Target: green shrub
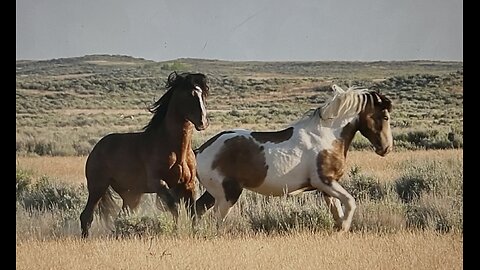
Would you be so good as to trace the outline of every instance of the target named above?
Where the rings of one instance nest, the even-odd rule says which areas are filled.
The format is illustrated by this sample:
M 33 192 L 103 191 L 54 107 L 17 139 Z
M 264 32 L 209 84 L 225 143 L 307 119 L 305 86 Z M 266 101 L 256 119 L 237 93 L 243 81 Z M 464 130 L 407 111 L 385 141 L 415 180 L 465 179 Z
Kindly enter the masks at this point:
M 373 149 L 372 145 L 368 140 L 368 139 L 361 135 L 357 134 L 352 141 L 350 146 L 350 150 L 358 150 Z
M 463 202 L 456 201 L 449 198 L 431 195 L 425 195 L 415 204 L 408 204 L 406 210 L 407 227 L 426 230 L 433 230 L 441 232 L 449 232 L 453 230 L 458 231 L 463 231 Z
M 38 140 L 30 140 L 25 142 L 26 153 L 34 153 L 41 156 L 63 156 L 74 155 L 75 151 L 72 146 L 65 142 L 52 139 L 42 139 Z M 21 144 L 16 143 L 20 146 Z
M 315 231 L 325 229 L 333 228 L 333 220 L 329 212 L 324 205 L 318 201 L 318 194 L 305 194 L 297 196 L 271 197 L 255 194 L 253 196 L 258 196 L 255 203 L 251 200 L 249 200 L 250 205 L 241 210 L 245 213 L 251 229 L 255 232 L 264 232 L 268 233 L 277 232 L 285 232 L 303 230 Z
M 141 217 L 133 215 L 133 216 L 120 215 L 114 222 L 114 233 L 116 236 L 127 237 L 135 236 L 139 237 L 153 235 L 161 234 L 173 231 L 173 224 L 171 219 L 164 215 L 160 215 L 155 217 L 147 216 L 141 216 Z
M 395 232 L 406 228 L 405 205 L 402 203 L 395 200 L 388 200 L 376 201 L 366 200 L 359 203 L 352 222 L 352 231 L 384 232 Z
M 55 146 L 55 143 L 51 141 L 41 140 L 43 141 L 38 141 L 34 143 L 33 150 L 33 152 L 39 155 L 53 155 L 54 150 Z
M 73 145 L 74 150 L 75 148 L 76 155 L 81 156 L 85 156 L 89 154 L 93 147 L 92 146 L 89 142 L 75 142 Z
M 382 200 L 386 196 L 387 192 L 387 188 L 385 184 L 380 184 L 380 182 L 372 176 L 366 175 L 360 172 L 360 168 L 354 165 L 350 170 L 349 175 L 349 181 L 344 182 L 343 186 L 354 198 L 361 201 L 368 200 Z
M 26 209 L 30 211 L 36 210 L 40 211 L 45 210 L 51 211 L 56 210 L 74 210 L 84 205 L 86 195 L 85 190 L 78 187 L 74 187 L 70 185 L 59 183 L 52 183 L 47 177 L 43 177 L 32 185 L 28 191 L 23 193 L 21 197 L 21 201 Z
M 463 148 L 463 132 L 447 132 L 444 130 L 439 130 L 433 129 L 431 130 L 417 130 L 411 131 L 404 133 L 398 133 L 393 135 L 395 147 L 404 148 L 413 150 L 418 149 L 440 149 Z
M 431 178 L 425 178 L 421 175 L 407 175 L 403 176 L 395 182 L 396 191 L 399 196 L 403 202 L 408 203 L 414 200 L 419 198 L 424 192 L 429 192 L 433 189 L 435 185 L 435 181 L 431 181 Z
M 404 203 L 408 203 L 419 198 L 422 194 L 431 193 L 437 195 L 457 197 L 463 196 L 463 160 L 451 159 L 451 160 L 441 161 L 423 161 L 425 162 L 411 161 L 403 164 L 404 172 L 401 177 L 394 182 L 395 190 Z
M 434 160 L 420 162 L 416 161 L 411 161 L 404 164 L 405 172 L 394 184 L 397 192 L 402 201 L 406 204 L 406 214 L 407 226 L 413 228 L 434 230 L 443 232 L 447 232 L 452 230 L 463 231 L 463 159 L 459 158 L 453 158 L 448 160 L 438 161 Z
M 17 169 L 16 170 L 16 194 L 17 200 L 23 193 L 27 192 L 31 183 L 31 176 L 32 178 L 31 172 L 25 170 Z
M 161 69 L 171 71 L 176 71 L 178 72 L 186 70 L 188 68 L 188 64 L 183 63 L 179 61 L 174 61 L 172 62 L 163 64 L 161 67 Z

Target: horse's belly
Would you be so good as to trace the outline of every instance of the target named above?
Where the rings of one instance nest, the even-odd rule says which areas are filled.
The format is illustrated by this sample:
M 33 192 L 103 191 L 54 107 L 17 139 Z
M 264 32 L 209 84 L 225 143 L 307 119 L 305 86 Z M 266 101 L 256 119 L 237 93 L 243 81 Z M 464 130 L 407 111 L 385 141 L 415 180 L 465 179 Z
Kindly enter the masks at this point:
M 128 177 L 122 176 L 118 176 L 114 178 L 113 177 L 111 184 L 112 188 L 113 186 L 115 190 L 125 190 L 137 192 L 146 193 L 156 192 L 157 191 L 151 190 L 150 190 L 146 180 L 144 177 L 132 176 Z
M 287 194 L 293 194 L 304 191 L 313 189 L 312 188 L 308 180 L 309 179 L 300 178 L 302 179 L 282 178 L 272 179 L 266 178 L 264 182 L 260 186 L 253 188 L 248 188 L 249 190 L 265 195 L 277 196 L 281 196 Z

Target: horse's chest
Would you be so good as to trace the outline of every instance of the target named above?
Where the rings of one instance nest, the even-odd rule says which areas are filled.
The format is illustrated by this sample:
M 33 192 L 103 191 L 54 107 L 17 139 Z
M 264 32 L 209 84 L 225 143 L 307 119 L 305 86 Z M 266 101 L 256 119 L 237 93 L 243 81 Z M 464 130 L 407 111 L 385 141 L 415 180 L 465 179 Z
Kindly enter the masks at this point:
M 163 167 L 162 172 L 163 178 L 167 178 L 167 182 L 175 183 L 173 182 L 183 182 L 188 181 L 195 175 L 194 168 L 194 164 L 193 166 L 190 158 L 182 158 L 178 155 L 174 153 L 171 153 L 164 162 L 165 166 L 161 166 Z
M 170 177 L 171 178 L 181 180 L 179 179 L 188 180 L 191 178 L 192 174 L 192 172 L 190 166 L 185 162 L 181 162 L 183 163 L 176 163 L 172 165 L 168 173 Z
M 316 161 L 318 175 L 323 182 L 329 184 L 333 181 L 337 181 L 343 176 L 344 172 L 345 162 L 345 158 L 342 152 L 336 151 L 323 150 L 318 153 Z

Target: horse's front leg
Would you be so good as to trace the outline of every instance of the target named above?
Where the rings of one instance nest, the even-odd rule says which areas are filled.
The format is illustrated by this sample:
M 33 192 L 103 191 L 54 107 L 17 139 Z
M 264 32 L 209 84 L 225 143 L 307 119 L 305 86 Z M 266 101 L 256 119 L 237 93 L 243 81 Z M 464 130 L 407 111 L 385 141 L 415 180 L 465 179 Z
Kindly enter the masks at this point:
M 157 194 L 157 198 L 160 198 L 164 205 L 166 205 L 168 209 L 176 219 L 178 216 L 177 205 L 178 199 L 173 190 L 169 186 L 167 182 L 163 179 L 171 179 L 168 171 L 160 170 L 147 170 L 147 184 L 148 192 Z M 164 165 L 160 167 L 165 167 Z
M 178 216 L 178 198 L 174 192 L 169 187 L 167 183 L 163 180 L 159 180 L 158 182 L 157 191 L 157 195 L 166 205 L 168 209 L 172 214 L 175 220 L 177 220 Z
M 331 196 L 324 192 L 322 192 L 323 196 L 324 199 L 330 211 L 334 218 L 335 222 L 335 227 L 339 229 L 343 228 L 342 227 L 342 223 L 344 215 L 343 209 L 340 200 Z
M 189 212 L 189 215 L 192 219 L 195 214 L 195 202 L 197 191 L 197 184 L 198 182 L 196 176 L 196 168 L 195 157 L 192 152 L 187 161 L 181 164 L 181 172 L 180 179 L 178 187 L 178 191 L 177 193 L 180 199 L 183 199 Z
M 350 231 L 351 224 L 356 206 L 355 200 L 337 181 L 327 177 L 323 176 L 322 177 L 316 174 L 311 177 L 311 184 L 320 191 L 326 194 L 331 197 L 339 199 L 341 203 L 345 206 L 345 212 L 342 218 L 341 213 L 341 206 L 333 200 L 334 205 L 332 205 L 338 213 L 333 212 L 332 208 L 330 208 L 335 219 L 339 218 L 338 219 L 336 226 L 343 231 Z

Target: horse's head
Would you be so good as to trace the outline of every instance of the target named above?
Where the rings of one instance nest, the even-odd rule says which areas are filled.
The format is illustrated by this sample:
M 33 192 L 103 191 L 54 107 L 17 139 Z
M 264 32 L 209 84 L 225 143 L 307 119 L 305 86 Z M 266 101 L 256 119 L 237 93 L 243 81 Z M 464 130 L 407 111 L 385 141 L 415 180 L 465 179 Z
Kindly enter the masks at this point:
M 200 73 L 187 73 L 177 74 L 176 72 L 172 72 L 168 78 L 167 86 L 174 87 L 176 88 L 175 93 L 176 98 L 179 104 L 179 112 L 183 115 L 185 119 L 191 122 L 195 127 L 199 131 L 206 129 L 209 124 L 207 117 L 207 114 L 205 102 L 209 88 L 207 84 L 207 79 L 205 75 Z
M 383 95 L 377 92 L 371 91 L 368 94 L 367 104 L 364 109 L 359 113 L 359 132 L 370 141 L 375 148 L 375 152 L 379 155 L 384 156 L 392 150 L 393 146 L 393 139 L 390 124 L 390 113 L 392 109 L 391 101 Z

